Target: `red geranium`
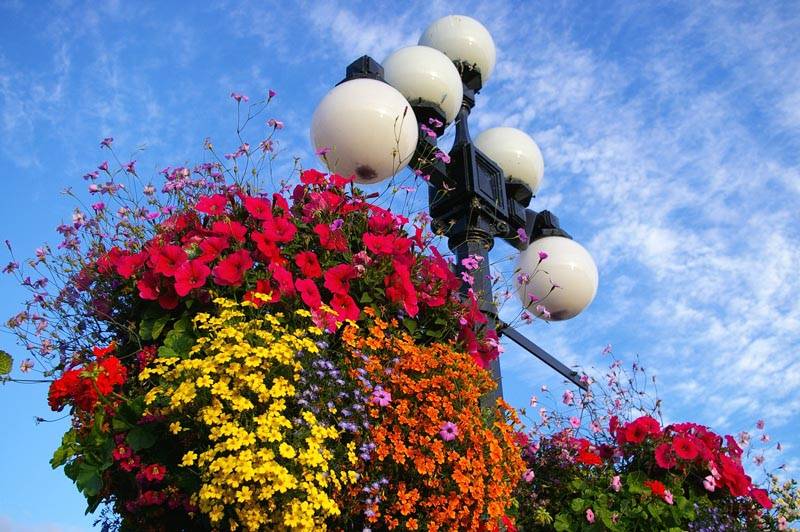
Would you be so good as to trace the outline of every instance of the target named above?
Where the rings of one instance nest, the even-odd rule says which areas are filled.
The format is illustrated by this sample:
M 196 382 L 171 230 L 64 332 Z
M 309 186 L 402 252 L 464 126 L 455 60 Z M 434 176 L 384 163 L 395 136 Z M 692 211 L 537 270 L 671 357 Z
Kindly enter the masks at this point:
M 698 455 L 699 450 L 697 446 L 689 437 L 681 436 L 677 436 L 673 441 L 672 448 L 677 456 L 685 460 L 694 460 Z
M 661 443 L 655 450 L 655 459 L 658 466 L 664 469 L 670 469 L 676 465 L 677 463 L 672 452 L 672 447 L 667 443 Z
M 576 459 L 578 463 L 589 465 L 601 465 L 602 461 L 601 457 L 594 453 L 587 451 L 581 450 Z
M 768 492 L 765 490 L 756 488 L 752 488 L 750 493 L 751 497 L 757 501 L 761 506 L 767 510 L 770 510 L 773 506 L 773 502 L 769 499 Z
M 657 480 L 649 480 L 644 482 L 644 485 L 650 489 L 653 494 L 659 497 L 664 497 L 666 490 L 665 485 L 661 482 Z

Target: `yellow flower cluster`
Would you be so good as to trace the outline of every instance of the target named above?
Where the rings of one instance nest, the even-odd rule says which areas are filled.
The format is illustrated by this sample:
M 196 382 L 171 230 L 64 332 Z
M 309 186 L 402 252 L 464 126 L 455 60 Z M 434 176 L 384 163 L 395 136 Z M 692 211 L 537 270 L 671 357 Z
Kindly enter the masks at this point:
M 311 411 L 300 409 L 294 400 L 302 366 L 296 355 L 300 351 L 311 354 L 319 352 L 313 338 L 323 332 L 314 326 L 304 330 L 288 330 L 284 316 L 256 313 L 251 303 L 217 299 L 218 315 L 200 313 L 194 318 L 195 328 L 201 334 L 187 359 L 159 358 L 141 373 L 141 380 L 152 379 L 156 385 L 146 396 L 147 407 L 168 416 L 172 433 L 194 426 L 201 434 L 195 434 L 196 448 L 183 454 L 182 466 L 195 469 L 203 484 L 192 500 L 216 527 L 252 530 L 324 530 L 326 518 L 339 515 L 340 511 L 333 497 L 344 485 L 356 482 L 356 473 L 337 464 L 333 449 L 339 438 L 339 429 L 322 425 Z M 340 462 L 355 463 L 354 444 L 350 444 Z

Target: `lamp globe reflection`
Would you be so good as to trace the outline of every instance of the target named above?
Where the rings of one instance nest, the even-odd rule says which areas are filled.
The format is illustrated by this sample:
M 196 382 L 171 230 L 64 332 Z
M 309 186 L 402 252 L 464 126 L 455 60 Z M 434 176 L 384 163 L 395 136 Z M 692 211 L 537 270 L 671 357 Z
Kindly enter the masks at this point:
M 475 138 L 474 142 L 476 147 L 500 166 L 508 180 L 525 184 L 530 188 L 532 193 L 536 194 L 540 186 L 544 172 L 544 164 L 542 155 L 538 146 L 530 136 L 519 129 L 508 127 L 496 127 L 485 130 Z
M 440 51 L 427 46 L 410 46 L 395 51 L 382 63 L 385 81 L 398 90 L 413 105 L 423 104 L 431 106 L 445 117 L 446 123 L 452 123 L 462 105 L 463 91 L 461 77 L 452 61 Z
M 491 76 L 495 66 L 496 56 L 496 50 L 494 42 L 489 32 L 481 23 L 470 17 L 459 15 L 449 15 L 441 18 L 432 23 L 423 33 L 418 44 L 438 49 L 454 62 L 475 68 L 481 75 L 482 82 L 485 84 Z
M 560 321 L 572 318 L 584 310 L 592 301 L 596 295 L 598 284 L 598 272 L 594 260 L 585 248 L 570 238 L 558 236 L 549 236 L 535 240 L 520 254 L 517 266 L 518 274 L 514 278 L 522 304 L 533 314 L 548 321 Z
M 408 164 L 414 154 L 418 139 L 418 125 L 410 104 L 398 90 L 383 82 L 373 79 L 353 79 L 336 86 L 325 96 L 316 109 L 312 118 L 311 139 L 313 145 L 330 171 L 345 176 L 355 175 L 357 184 L 371 184 L 384 180 L 394 175 Z

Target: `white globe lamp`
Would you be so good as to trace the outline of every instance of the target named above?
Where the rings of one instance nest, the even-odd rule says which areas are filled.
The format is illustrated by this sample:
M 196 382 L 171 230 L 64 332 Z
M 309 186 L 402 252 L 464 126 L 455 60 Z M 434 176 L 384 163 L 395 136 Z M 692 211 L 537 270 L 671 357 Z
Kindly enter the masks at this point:
M 540 149 L 533 139 L 526 133 L 518 129 L 509 127 L 496 127 L 485 130 L 475 138 L 474 143 L 476 147 L 500 166 L 508 180 L 526 184 L 535 195 L 540 186 L 544 172 L 544 163 Z
M 385 81 L 395 88 L 412 104 L 422 103 L 434 106 L 445 118 L 446 123 L 452 123 L 461 107 L 463 92 L 461 77 L 453 62 L 439 50 L 426 46 L 410 46 L 395 51 L 382 63 Z
M 310 131 L 312 144 L 330 171 L 348 177 L 355 174 L 357 184 L 370 184 L 382 181 L 394 175 L 409 163 L 416 148 L 418 137 L 418 124 L 409 103 L 398 90 L 378 80 L 363 78 L 347 81 L 335 87 L 324 97 L 314 112 Z
M 419 40 L 420 45 L 427 46 L 438 49 L 453 61 L 474 67 L 481 75 L 481 80 L 484 85 L 491 76 L 494 69 L 496 58 L 496 50 L 494 42 L 488 30 L 478 21 L 470 17 L 459 15 L 451 15 L 439 19 L 432 23 L 423 33 Z
M 561 321 L 575 317 L 589 305 L 596 295 L 598 284 L 598 272 L 594 261 L 586 249 L 575 241 L 562 236 L 550 236 L 535 240 L 520 254 L 515 282 L 523 307 L 533 314 L 548 321 Z

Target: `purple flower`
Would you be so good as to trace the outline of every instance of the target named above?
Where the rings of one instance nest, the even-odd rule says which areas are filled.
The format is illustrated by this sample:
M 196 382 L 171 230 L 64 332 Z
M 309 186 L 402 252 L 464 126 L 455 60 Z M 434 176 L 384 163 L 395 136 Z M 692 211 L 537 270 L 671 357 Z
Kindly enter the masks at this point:
M 467 270 L 475 270 L 479 268 L 479 260 L 483 257 L 471 255 L 461 261 L 462 266 Z
M 443 423 L 440 429 L 439 434 L 444 441 L 452 441 L 457 437 L 458 433 L 458 429 L 457 425 L 449 421 Z
M 329 225 L 331 231 L 335 231 L 341 228 L 344 223 L 343 219 L 340 218 L 335 220 Z
M 105 147 L 110 149 L 113 142 L 113 137 L 107 137 L 102 140 L 100 144 L 100 148 Z
M 103 211 L 105 208 L 105 204 L 102 202 L 98 202 L 91 205 L 91 207 L 97 212 Z
M 268 126 L 272 127 L 277 130 L 285 128 L 284 127 L 284 123 L 281 121 L 274 118 L 270 118 L 267 123 Z
M 107 172 L 109 171 L 109 168 L 108 161 L 105 161 L 99 165 L 98 168 L 99 170 Z
M 431 129 L 425 125 L 424 124 L 420 124 L 420 128 L 426 135 L 427 136 L 435 140 L 437 136 L 436 132 Z
M 534 471 L 530 469 L 527 469 L 524 473 L 522 477 L 525 482 L 529 483 L 533 481 L 535 477 Z
M 387 406 L 391 401 L 391 397 L 390 393 L 384 390 L 381 386 L 377 386 L 371 395 L 371 402 L 381 407 Z
M 315 151 L 316 155 L 317 155 L 321 157 L 325 157 L 326 155 L 332 151 L 331 148 L 327 147 L 323 147 Z
M 442 121 L 432 117 L 428 119 L 428 123 L 434 127 L 436 128 L 440 128 L 444 126 L 443 122 Z
M 135 166 L 136 162 L 137 161 L 133 160 L 124 165 L 126 172 L 136 175 Z
M 549 254 L 543 251 L 539 251 L 538 254 L 539 258 L 539 262 L 540 262 L 548 258 Z
M 232 98 L 238 102 L 239 103 L 243 102 L 247 102 L 249 101 L 249 97 L 243 94 L 236 92 L 232 92 L 230 96 Z
M 517 230 L 517 234 L 520 240 L 524 242 L 528 242 L 528 236 L 524 228 L 518 228 Z
M 449 155 L 442 151 L 437 151 L 434 155 L 436 159 L 441 160 L 443 163 L 448 164 L 452 161 Z

